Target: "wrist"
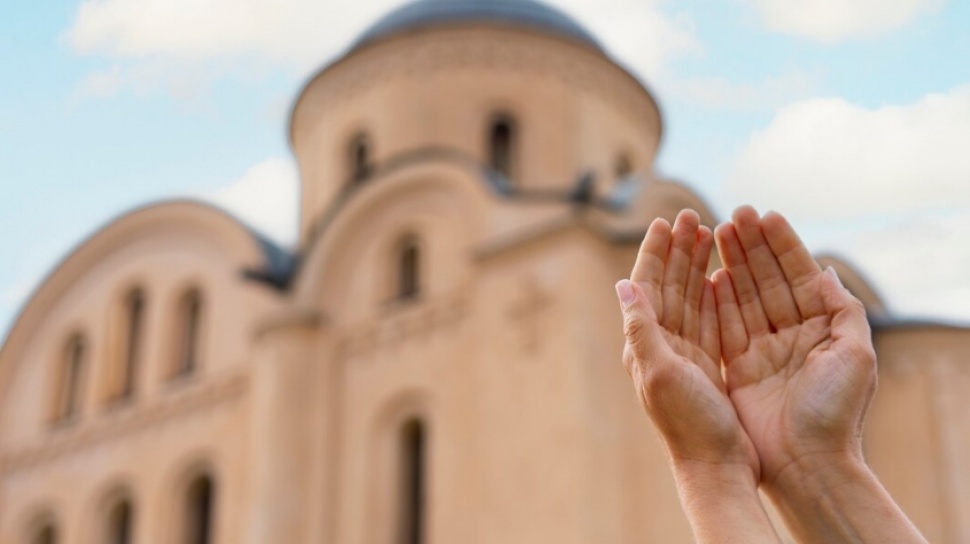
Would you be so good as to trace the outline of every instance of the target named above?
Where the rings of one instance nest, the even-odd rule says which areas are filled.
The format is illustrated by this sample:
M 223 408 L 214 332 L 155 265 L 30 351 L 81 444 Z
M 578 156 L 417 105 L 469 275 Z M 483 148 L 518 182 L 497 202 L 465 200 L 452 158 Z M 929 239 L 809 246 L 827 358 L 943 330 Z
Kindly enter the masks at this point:
M 777 542 L 778 538 L 763 506 L 757 489 L 758 479 L 754 469 L 746 463 L 713 463 L 702 460 L 672 460 L 673 471 L 682 505 L 691 524 L 697 543 Z
M 763 489 L 775 501 L 782 497 L 799 496 L 804 500 L 817 499 L 842 483 L 849 481 L 856 481 L 872 473 L 866 464 L 860 451 L 845 450 L 841 451 L 807 454 L 794 459 L 779 470 L 768 480 L 764 482 Z
M 874 474 L 865 463 L 860 453 L 830 453 L 803 457 L 785 467 L 772 482 L 765 482 L 764 491 L 776 506 L 795 537 L 804 541 L 835 542 L 925 542 L 915 527 L 895 503 Z
M 757 490 L 758 484 L 758 478 L 753 468 L 747 463 L 719 462 L 691 459 L 672 459 L 672 466 L 675 479 L 679 486 L 688 488 L 701 487 L 711 491 L 721 491 L 727 493 L 737 493 L 743 490 Z

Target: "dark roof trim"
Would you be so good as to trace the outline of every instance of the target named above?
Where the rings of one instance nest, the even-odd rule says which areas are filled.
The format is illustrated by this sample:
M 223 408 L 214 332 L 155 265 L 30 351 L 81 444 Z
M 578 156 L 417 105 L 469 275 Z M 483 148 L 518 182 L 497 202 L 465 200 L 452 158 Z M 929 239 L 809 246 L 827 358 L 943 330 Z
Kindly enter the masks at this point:
M 359 37 L 351 48 L 353 50 L 386 37 L 412 31 L 458 23 L 486 23 L 530 29 L 569 38 L 602 52 L 602 48 L 591 33 L 569 16 L 554 8 L 533 0 L 418 0 L 391 12 L 376 22 Z

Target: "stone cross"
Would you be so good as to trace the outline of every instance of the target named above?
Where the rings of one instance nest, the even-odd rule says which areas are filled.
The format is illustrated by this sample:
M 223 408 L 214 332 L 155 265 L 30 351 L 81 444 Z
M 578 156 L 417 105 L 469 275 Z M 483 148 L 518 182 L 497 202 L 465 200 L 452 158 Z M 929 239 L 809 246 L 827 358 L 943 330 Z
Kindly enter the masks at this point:
M 551 306 L 552 298 L 543 292 L 539 287 L 535 278 L 530 278 L 524 282 L 522 297 L 512 305 L 509 314 L 515 324 L 517 330 L 521 332 L 521 345 L 523 350 L 529 353 L 534 353 L 540 345 L 541 327 L 541 314 Z

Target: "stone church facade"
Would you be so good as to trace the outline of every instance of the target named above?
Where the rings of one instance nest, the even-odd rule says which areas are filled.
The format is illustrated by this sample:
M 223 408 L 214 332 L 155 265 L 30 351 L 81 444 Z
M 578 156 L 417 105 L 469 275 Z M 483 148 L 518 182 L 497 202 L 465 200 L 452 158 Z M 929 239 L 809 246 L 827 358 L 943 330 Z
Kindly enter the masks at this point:
M 220 210 L 188 200 L 146 206 L 117 219 L 84 241 L 54 269 L 26 304 L 0 352 L 0 542 L 7 544 L 242 543 L 481 544 L 688 542 L 690 537 L 662 451 L 619 363 L 623 335 L 612 284 L 628 273 L 646 224 L 690 206 L 712 227 L 717 220 L 700 198 L 682 185 L 658 178 L 651 167 L 663 131 L 659 108 L 643 85 L 608 57 L 589 33 L 567 16 L 531 0 L 417 0 L 377 22 L 342 57 L 308 81 L 292 108 L 289 138 L 301 172 L 300 237 L 294 252 L 276 246 Z M 826 259 L 870 309 L 880 361 L 880 385 L 866 434 L 866 454 L 883 481 L 932 542 L 970 542 L 970 333 L 965 329 L 893 319 L 863 280 L 838 260 Z

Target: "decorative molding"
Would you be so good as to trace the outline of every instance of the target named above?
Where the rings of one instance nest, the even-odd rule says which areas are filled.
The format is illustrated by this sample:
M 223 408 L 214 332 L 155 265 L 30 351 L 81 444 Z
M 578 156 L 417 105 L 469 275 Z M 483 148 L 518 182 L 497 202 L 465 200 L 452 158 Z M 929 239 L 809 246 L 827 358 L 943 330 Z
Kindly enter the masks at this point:
M 355 358 L 371 356 L 377 353 L 399 349 L 413 342 L 426 340 L 438 332 L 453 329 L 468 315 L 468 301 L 464 293 L 453 293 L 429 300 L 399 301 L 388 302 L 388 307 L 377 316 L 367 321 L 341 328 L 336 331 L 335 360 L 343 361 Z
M 441 71 L 468 70 L 484 73 L 491 71 L 513 71 L 528 76 L 539 76 L 559 79 L 567 88 L 598 94 L 617 109 L 622 116 L 635 118 L 640 126 L 650 127 L 659 136 L 661 121 L 659 111 L 652 96 L 634 77 L 601 53 L 550 37 L 516 34 L 504 40 L 496 39 L 495 30 L 464 30 L 443 31 L 393 39 L 354 53 L 326 69 L 306 88 L 296 106 L 308 99 L 313 103 L 307 103 L 316 116 L 338 107 L 345 101 L 354 99 L 364 90 L 380 86 L 395 78 L 423 78 Z
M 51 432 L 50 436 L 42 443 L 4 454 L 0 462 L 4 474 L 28 470 L 112 441 L 154 429 L 161 425 L 186 416 L 211 410 L 242 398 L 249 387 L 249 373 L 242 371 L 196 384 L 185 384 L 176 391 L 164 392 L 156 398 L 144 399 L 112 409 L 107 413 L 91 417 L 92 421 L 82 427 Z
M 584 217 L 571 212 L 567 212 L 559 216 L 538 224 L 528 226 L 510 234 L 485 241 L 473 249 L 473 257 L 479 264 L 506 254 L 513 251 L 547 239 L 577 227 L 589 226 L 589 222 L 584 220 Z
M 311 308 L 290 308 L 285 311 L 269 317 L 261 321 L 256 327 L 253 334 L 256 339 L 259 340 L 278 331 L 283 330 L 296 328 L 317 329 L 325 324 L 326 320 L 324 315 L 318 310 Z

